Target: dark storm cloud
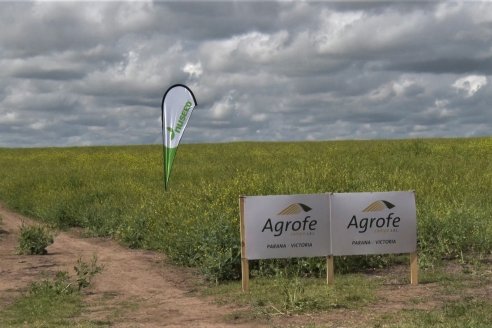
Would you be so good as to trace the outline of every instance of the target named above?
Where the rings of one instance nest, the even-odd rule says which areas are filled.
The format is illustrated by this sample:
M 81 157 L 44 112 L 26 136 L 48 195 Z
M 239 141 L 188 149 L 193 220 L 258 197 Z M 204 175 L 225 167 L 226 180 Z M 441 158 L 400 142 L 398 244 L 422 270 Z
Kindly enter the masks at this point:
M 84 77 L 85 73 L 80 71 L 67 69 L 58 68 L 52 69 L 34 68 L 32 69 L 27 69 L 14 71 L 12 74 L 13 77 L 27 79 L 55 80 L 71 80 L 80 79 Z
M 161 18 L 162 30 L 177 34 L 186 38 L 191 41 L 201 42 L 205 39 L 221 39 L 244 33 L 251 31 L 260 31 L 271 32 L 275 30 L 278 23 L 277 17 L 285 5 L 280 3 L 270 2 L 195 2 L 182 1 L 184 2 L 163 2 L 157 4 L 158 14 Z
M 492 131 L 492 119 L 489 108 L 492 68 L 492 2 L 336 2 L 180 1 L 142 2 L 1 2 L 0 10 L 0 146 L 31 146 L 151 143 L 160 142 L 160 107 L 162 94 L 173 83 L 187 83 L 199 101 L 182 142 L 214 142 L 244 140 L 314 140 L 360 138 L 387 138 L 485 135 Z
M 452 73 L 457 74 L 472 74 L 476 73 L 488 75 L 492 75 L 492 57 L 482 58 L 464 58 L 443 58 L 424 61 L 397 63 L 392 64 L 387 66 L 387 69 L 394 70 L 429 73 L 442 74 Z

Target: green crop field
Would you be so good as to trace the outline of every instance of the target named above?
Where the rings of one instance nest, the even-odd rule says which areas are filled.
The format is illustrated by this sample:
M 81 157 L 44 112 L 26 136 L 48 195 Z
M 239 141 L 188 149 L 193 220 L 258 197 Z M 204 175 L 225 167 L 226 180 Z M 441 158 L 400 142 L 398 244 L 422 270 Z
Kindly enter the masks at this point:
M 430 139 L 375 141 L 340 141 L 318 142 L 201 144 L 180 146 L 172 174 L 169 191 L 164 191 L 161 146 L 99 147 L 29 149 L 0 149 L 0 200 L 10 208 L 60 228 L 85 227 L 90 234 L 114 237 L 130 247 L 160 250 L 177 263 L 198 268 L 209 278 L 218 281 L 240 278 L 239 212 L 238 199 L 240 195 L 300 194 L 307 193 L 416 190 L 420 266 L 429 267 L 446 258 L 456 258 L 464 262 L 490 255 L 492 248 L 492 138 Z M 365 256 L 335 259 L 338 271 L 354 271 L 360 268 L 385 265 L 392 261 L 390 256 Z M 304 274 L 319 276 L 325 273 L 324 259 L 295 259 L 288 261 Z M 252 262 L 252 274 L 267 274 L 286 261 L 273 260 Z

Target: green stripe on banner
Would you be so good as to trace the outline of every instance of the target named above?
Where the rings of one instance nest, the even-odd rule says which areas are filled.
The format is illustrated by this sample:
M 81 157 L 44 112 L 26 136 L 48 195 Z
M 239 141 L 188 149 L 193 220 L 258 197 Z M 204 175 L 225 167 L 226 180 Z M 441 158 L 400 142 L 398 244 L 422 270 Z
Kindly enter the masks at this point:
M 172 166 L 175 156 L 176 156 L 177 148 L 170 148 L 164 147 L 164 155 L 165 185 L 165 189 L 167 190 L 169 184 L 169 180 L 171 173 Z

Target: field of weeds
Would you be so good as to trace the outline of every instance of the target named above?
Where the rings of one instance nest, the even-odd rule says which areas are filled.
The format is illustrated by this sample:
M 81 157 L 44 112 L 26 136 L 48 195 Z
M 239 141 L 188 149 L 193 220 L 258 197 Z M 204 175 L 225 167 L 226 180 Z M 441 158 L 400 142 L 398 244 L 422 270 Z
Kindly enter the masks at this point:
M 454 259 L 463 263 L 476 262 L 489 256 L 492 250 L 492 205 L 490 194 L 492 187 L 492 138 L 467 139 L 426 139 L 379 141 L 345 141 L 278 143 L 241 143 L 181 145 L 175 162 L 169 191 L 164 191 L 161 146 L 97 147 L 28 149 L 0 149 L 0 200 L 10 208 L 59 228 L 84 227 L 89 235 L 110 236 L 133 248 L 144 248 L 162 251 L 176 263 L 199 268 L 212 281 L 234 280 L 240 277 L 239 210 L 238 201 L 239 195 L 259 195 L 348 192 L 416 190 L 419 260 L 422 268 L 431 268 L 446 259 Z M 275 274 L 287 267 L 298 275 L 316 277 L 324 276 L 326 270 L 324 259 L 307 259 L 251 261 L 252 275 L 259 276 Z M 381 268 L 401 260 L 398 256 L 360 256 L 335 259 L 338 272 L 353 272 L 371 268 Z

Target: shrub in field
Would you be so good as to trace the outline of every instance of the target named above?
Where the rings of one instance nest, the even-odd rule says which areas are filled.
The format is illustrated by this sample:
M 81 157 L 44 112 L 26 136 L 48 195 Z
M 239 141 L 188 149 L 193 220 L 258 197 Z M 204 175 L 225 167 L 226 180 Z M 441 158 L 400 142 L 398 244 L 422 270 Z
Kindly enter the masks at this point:
M 90 262 L 86 262 L 79 258 L 74 267 L 76 273 L 76 277 L 71 277 L 67 271 L 58 271 L 54 279 L 46 279 L 31 283 L 29 290 L 30 295 L 66 295 L 81 291 L 83 289 L 89 287 L 96 274 L 102 272 L 103 266 L 97 264 L 97 256 L 94 254 Z M 76 284 L 77 288 L 74 288 Z
M 33 296 L 43 295 L 47 296 L 64 295 L 68 295 L 74 293 L 75 291 L 70 280 L 69 272 L 64 271 L 60 271 L 56 273 L 55 279 L 51 280 L 47 279 L 31 283 L 29 290 L 29 294 Z
M 145 242 L 146 236 L 150 234 L 149 229 L 149 224 L 150 220 L 143 216 L 138 213 L 132 216 L 130 215 L 124 215 L 122 218 L 122 222 L 116 232 L 116 237 L 129 247 L 133 249 L 137 248 L 141 248 L 145 246 Z
M 20 232 L 18 250 L 20 254 L 29 255 L 42 255 L 47 254 L 46 246 L 47 247 L 54 242 L 53 237 L 50 231 L 46 228 L 42 226 L 38 225 L 28 226 L 23 224 L 21 227 Z
M 438 219 L 423 221 L 420 226 L 419 242 L 424 254 L 425 265 L 429 264 L 435 260 L 446 259 L 458 259 L 463 262 L 468 262 L 468 257 L 486 254 L 492 249 L 492 230 L 488 221 L 483 219 L 488 216 L 485 211 L 482 213 L 473 208 L 467 209 L 464 205 L 463 208 L 454 209 L 449 212 L 445 221 Z
M 207 277 L 217 283 L 220 281 L 240 279 L 240 251 L 239 246 L 234 244 L 229 245 L 211 244 L 204 247 L 209 251 L 203 251 L 203 257 L 200 264 L 201 270 L 205 275 Z
M 74 268 L 77 277 L 76 278 L 79 292 L 81 289 L 89 287 L 95 275 L 103 271 L 103 266 L 97 265 L 97 257 L 98 256 L 94 255 L 89 263 L 86 262 L 79 258 Z

